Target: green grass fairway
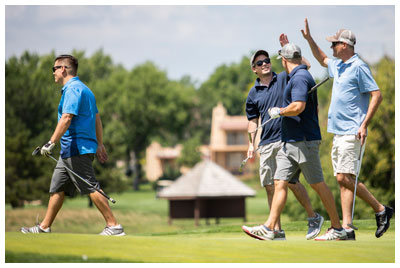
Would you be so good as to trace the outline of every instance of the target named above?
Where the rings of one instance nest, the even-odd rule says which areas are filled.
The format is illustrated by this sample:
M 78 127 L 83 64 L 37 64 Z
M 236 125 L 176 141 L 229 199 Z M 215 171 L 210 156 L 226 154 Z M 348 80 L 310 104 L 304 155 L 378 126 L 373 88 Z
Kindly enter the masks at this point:
M 124 227 L 127 237 L 102 237 L 97 235 L 104 227 L 104 221 L 97 209 L 87 207 L 87 198 L 68 199 L 59 213 L 53 225 L 51 234 L 23 234 L 19 232 L 21 226 L 33 226 L 38 215 L 41 220 L 46 212 L 46 206 L 27 206 L 22 209 L 5 208 L 5 262 L 10 263 L 34 262 L 39 263 L 97 262 L 130 263 L 136 262 L 155 263 L 269 263 L 395 263 L 395 220 L 392 218 L 390 230 L 378 239 L 374 236 L 376 225 L 373 213 L 366 215 L 366 219 L 356 219 L 355 224 L 359 229 L 356 233 L 356 241 L 307 241 L 305 237 L 307 226 L 306 217 L 294 221 L 284 214 L 281 218 L 287 239 L 286 241 L 260 241 L 247 236 L 241 229 L 243 218 L 222 218 L 218 224 L 211 218 L 208 226 L 203 218 L 196 227 L 193 219 L 174 220 L 172 225 L 168 225 L 168 201 L 155 198 L 155 192 L 145 187 L 140 192 L 128 192 L 113 196 L 118 202 L 111 207 L 118 220 Z M 256 197 L 248 200 L 247 226 L 252 226 L 263 223 L 266 219 L 266 205 L 265 190 L 260 189 Z M 327 219 L 323 225 L 321 235 L 331 225 Z
M 304 237 L 304 232 L 292 231 L 286 233 L 287 241 L 261 241 L 253 239 L 241 232 L 213 233 L 204 233 L 196 232 L 185 234 L 147 235 L 128 235 L 124 237 L 103 237 L 96 235 L 70 234 L 29 235 L 13 232 L 6 233 L 5 238 L 6 249 L 5 254 L 5 262 L 143 262 L 147 263 L 156 262 L 182 262 L 186 263 L 197 262 L 222 263 L 226 262 L 241 263 L 287 262 L 300 263 L 395 263 L 395 240 L 394 231 L 389 231 L 381 239 L 376 239 L 371 231 L 357 231 L 357 241 L 307 241 Z

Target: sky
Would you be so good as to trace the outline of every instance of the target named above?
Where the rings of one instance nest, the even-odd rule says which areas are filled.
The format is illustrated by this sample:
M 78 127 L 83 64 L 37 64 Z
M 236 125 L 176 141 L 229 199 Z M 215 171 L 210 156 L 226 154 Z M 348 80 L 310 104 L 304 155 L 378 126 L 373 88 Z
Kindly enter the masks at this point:
M 19 56 L 25 51 L 47 54 L 53 51 L 57 54 L 71 53 L 73 49 L 84 50 L 86 56 L 91 56 L 95 51 L 102 49 L 104 53 L 111 56 L 114 63 L 123 65 L 127 70 L 146 61 L 152 61 L 162 70 L 166 71 L 170 79 L 179 79 L 188 75 L 199 84 L 207 80 L 218 66 L 240 62 L 244 56 L 250 57 L 255 50 L 264 49 L 274 54 L 280 49 L 279 38 L 280 33 L 288 34 L 289 41 L 300 46 L 304 55 L 311 63 L 310 71 L 314 78 L 323 78 L 327 71 L 314 59 L 307 43 L 300 32 L 304 27 L 304 19 L 308 18 L 312 36 L 327 56 L 332 57 L 331 44 L 324 39 L 342 28 L 351 29 L 357 37 L 356 52 L 369 63 L 375 63 L 384 55 L 395 56 L 395 5 L 389 5 L 273 5 L 245 5 L 242 1 L 242 5 L 130 5 L 126 6 L 105 4 L 100 6 L 86 5 L 65 6 L 61 5 L 5 5 L 5 61 L 13 56 Z

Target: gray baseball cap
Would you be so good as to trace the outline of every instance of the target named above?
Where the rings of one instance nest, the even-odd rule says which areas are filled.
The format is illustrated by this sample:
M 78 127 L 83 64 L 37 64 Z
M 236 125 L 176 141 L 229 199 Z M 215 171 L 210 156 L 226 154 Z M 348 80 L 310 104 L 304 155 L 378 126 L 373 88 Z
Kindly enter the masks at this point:
M 252 56 L 250 60 L 250 64 L 252 68 L 254 64 L 254 60 L 260 55 L 265 55 L 268 59 L 269 57 L 269 55 L 267 51 L 263 50 L 259 50 L 255 52 Z
M 326 38 L 327 41 L 332 42 L 342 42 L 346 43 L 351 46 L 354 46 L 356 43 L 356 39 L 355 35 L 351 30 L 345 29 L 341 29 L 337 31 L 335 35 L 327 37 Z
M 292 43 L 288 43 L 280 50 L 278 52 L 279 56 L 276 58 L 280 59 L 283 57 L 287 59 L 300 58 L 302 57 L 300 47 Z

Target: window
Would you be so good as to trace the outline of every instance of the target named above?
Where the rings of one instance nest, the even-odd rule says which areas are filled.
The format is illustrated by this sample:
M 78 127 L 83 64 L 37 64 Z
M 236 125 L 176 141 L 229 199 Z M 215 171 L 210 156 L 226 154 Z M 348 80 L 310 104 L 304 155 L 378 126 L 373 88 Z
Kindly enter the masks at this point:
M 246 139 L 246 137 L 244 133 L 242 132 L 227 132 L 227 145 L 243 145 L 247 144 Z

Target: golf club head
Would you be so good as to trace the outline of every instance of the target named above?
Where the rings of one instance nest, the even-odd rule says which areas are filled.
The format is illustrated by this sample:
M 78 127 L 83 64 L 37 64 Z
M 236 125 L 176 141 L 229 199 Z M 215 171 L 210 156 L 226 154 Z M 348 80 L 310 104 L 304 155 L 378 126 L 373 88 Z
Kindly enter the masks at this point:
M 35 156 L 39 154 L 41 149 L 39 146 L 32 152 L 32 156 Z
M 347 226 L 355 230 L 357 230 L 359 229 L 352 224 L 347 224 Z
M 243 168 L 247 161 L 246 159 L 244 160 L 243 160 L 239 168 L 239 172 L 242 172 Z

